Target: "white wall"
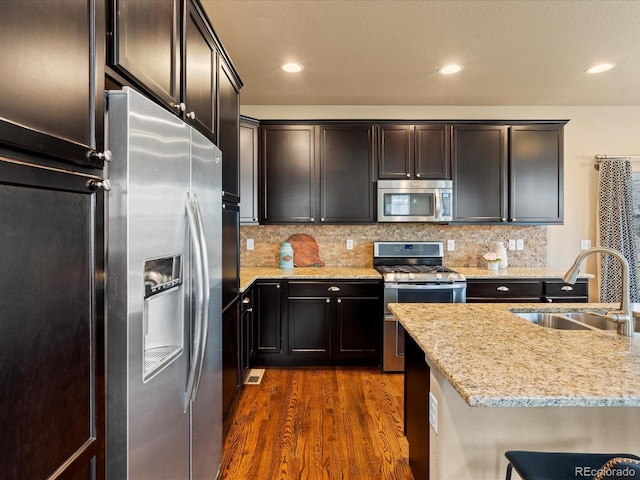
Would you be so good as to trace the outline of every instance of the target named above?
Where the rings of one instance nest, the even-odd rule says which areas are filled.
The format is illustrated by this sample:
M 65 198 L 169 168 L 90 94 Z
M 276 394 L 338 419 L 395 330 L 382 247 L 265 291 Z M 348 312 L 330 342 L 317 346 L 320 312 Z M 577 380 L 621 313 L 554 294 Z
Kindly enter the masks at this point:
M 570 120 L 565 129 L 565 225 L 548 227 L 548 267 L 568 268 L 579 251 L 581 239 L 589 239 L 596 245 L 596 204 L 597 172 L 594 168 L 594 154 L 640 155 L 640 107 L 548 107 L 526 106 L 505 107 L 389 106 L 276 106 L 246 105 L 241 107 L 241 114 L 260 119 L 423 119 L 427 120 L 482 119 L 561 119 Z M 595 260 L 591 259 L 587 265 L 587 272 L 595 274 Z

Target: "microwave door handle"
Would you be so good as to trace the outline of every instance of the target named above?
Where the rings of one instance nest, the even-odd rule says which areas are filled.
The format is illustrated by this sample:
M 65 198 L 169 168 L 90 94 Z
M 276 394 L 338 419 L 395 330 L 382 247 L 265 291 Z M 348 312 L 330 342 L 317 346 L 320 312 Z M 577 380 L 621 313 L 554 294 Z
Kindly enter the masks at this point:
M 441 193 L 439 189 L 435 189 L 434 191 L 435 203 L 435 212 L 434 216 L 436 220 L 442 218 L 442 210 Z
M 203 284 L 202 279 L 203 275 L 202 268 L 202 253 L 199 238 L 198 225 L 195 208 L 191 195 L 187 193 L 185 204 L 186 208 L 190 235 L 189 235 L 193 250 L 194 290 L 194 331 L 193 350 L 195 358 L 192 360 L 186 384 L 184 400 L 184 412 L 186 413 L 193 398 L 196 379 L 198 373 L 199 365 L 197 357 L 201 349 L 202 336 L 202 329 L 201 325 L 204 300 Z

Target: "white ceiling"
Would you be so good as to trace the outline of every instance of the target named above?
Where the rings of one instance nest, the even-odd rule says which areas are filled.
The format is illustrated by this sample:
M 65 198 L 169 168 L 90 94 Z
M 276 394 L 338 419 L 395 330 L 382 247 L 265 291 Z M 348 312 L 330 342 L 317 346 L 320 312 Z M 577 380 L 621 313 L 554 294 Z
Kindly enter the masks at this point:
M 593 0 L 212 0 L 201 0 L 219 37 L 229 54 L 244 84 L 241 95 L 242 105 L 503 105 L 640 106 L 640 1 Z M 613 70 L 597 75 L 587 75 L 584 70 L 601 61 L 618 64 Z M 442 76 L 436 72 L 442 65 L 453 62 L 464 64 L 464 69 L 458 75 Z M 285 74 L 278 67 L 288 61 L 299 61 L 306 68 L 299 74 Z

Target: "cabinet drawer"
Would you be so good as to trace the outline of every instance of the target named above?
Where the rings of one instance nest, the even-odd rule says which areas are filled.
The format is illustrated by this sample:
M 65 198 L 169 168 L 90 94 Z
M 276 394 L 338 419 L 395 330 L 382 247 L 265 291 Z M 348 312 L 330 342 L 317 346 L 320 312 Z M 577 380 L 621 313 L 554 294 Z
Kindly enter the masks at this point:
M 289 297 L 315 297 L 338 296 L 379 296 L 381 284 L 380 282 L 345 282 L 339 281 L 335 282 L 329 281 L 323 281 L 319 282 L 313 281 L 289 281 Z
M 541 285 L 539 281 L 484 281 L 478 282 L 468 281 L 467 290 L 467 298 L 472 297 L 505 298 L 516 298 L 531 297 L 532 301 L 539 301 L 541 294 Z
M 543 281 L 543 292 L 545 296 L 561 297 L 564 296 L 588 296 L 588 285 L 586 280 L 584 281 L 580 281 L 573 285 L 560 281 Z

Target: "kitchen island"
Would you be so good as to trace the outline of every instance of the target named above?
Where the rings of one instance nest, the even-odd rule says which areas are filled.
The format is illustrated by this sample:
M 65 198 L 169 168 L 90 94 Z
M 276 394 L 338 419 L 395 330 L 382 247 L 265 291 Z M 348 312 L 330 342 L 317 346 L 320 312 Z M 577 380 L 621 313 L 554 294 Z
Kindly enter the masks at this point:
M 558 304 L 394 304 L 390 307 L 423 354 L 430 372 L 429 389 L 437 401 L 437 433 L 426 423 L 419 428 L 429 429 L 428 445 L 410 445 L 410 459 L 412 449 L 429 448 L 429 479 L 444 479 L 503 478 L 507 463 L 503 452 L 512 449 L 561 451 L 608 452 L 617 451 L 636 453 L 640 450 L 637 440 L 640 426 L 640 335 L 625 338 L 614 331 L 577 331 L 557 330 L 536 325 L 517 316 L 512 312 L 586 310 L 606 311 L 612 305 L 592 304 Z M 424 409 L 429 404 L 425 397 Z

